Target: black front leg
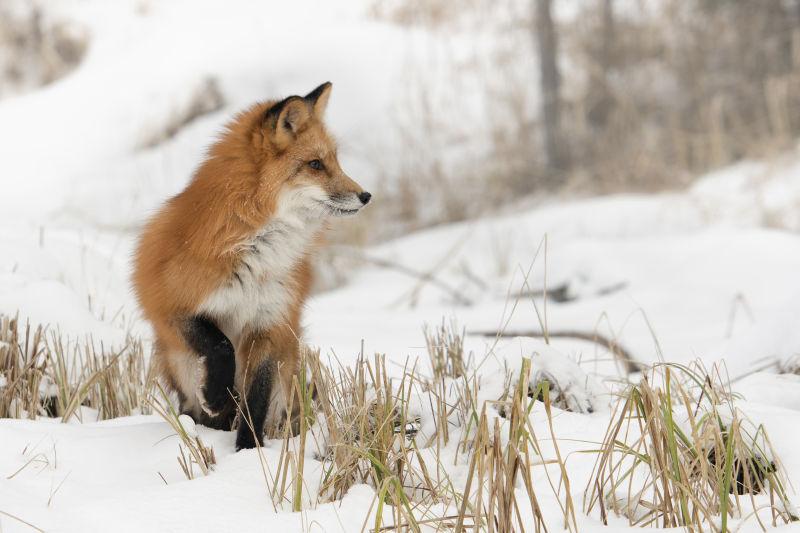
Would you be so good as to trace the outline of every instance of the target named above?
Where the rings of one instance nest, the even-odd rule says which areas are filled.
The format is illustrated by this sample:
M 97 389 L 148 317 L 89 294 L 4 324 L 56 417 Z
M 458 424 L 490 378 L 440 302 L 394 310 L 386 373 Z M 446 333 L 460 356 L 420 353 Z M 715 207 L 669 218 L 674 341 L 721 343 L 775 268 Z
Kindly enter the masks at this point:
M 236 444 L 236 450 L 254 448 L 263 444 L 264 425 L 269 408 L 273 382 L 275 378 L 275 364 L 268 360 L 261 363 L 257 368 L 250 382 L 244 402 L 241 407 L 240 421 L 237 433 Z
M 198 395 L 202 408 L 209 417 L 214 418 L 226 411 L 232 400 L 231 395 L 234 389 L 235 369 L 236 365 L 234 348 L 231 342 L 214 323 L 211 319 L 203 316 L 194 316 L 186 321 L 183 328 L 183 332 L 187 342 L 192 349 L 200 358 L 201 363 L 205 366 L 205 382 L 200 385 L 201 389 Z

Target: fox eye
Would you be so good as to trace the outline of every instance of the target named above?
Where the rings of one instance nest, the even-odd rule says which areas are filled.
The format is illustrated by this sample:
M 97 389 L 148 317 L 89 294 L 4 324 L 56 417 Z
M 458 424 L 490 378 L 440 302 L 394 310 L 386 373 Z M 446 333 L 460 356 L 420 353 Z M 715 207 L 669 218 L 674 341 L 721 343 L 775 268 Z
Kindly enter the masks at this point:
M 318 159 L 317 159 L 310 161 L 308 164 L 312 169 L 317 170 L 322 170 L 324 167 L 323 163 Z

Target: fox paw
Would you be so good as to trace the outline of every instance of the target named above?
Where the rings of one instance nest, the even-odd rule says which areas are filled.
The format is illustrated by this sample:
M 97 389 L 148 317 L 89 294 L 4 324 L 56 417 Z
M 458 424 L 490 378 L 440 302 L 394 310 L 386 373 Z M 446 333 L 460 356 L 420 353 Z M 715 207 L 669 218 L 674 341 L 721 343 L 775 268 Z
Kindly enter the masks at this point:
M 196 372 L 196 378 L 198 385 L 196 389 L 196 397 L 199 405 L 206 415 L 212 418 L 217 417 L 227 405 L 229 399 L 227 390 L 221 391 L 209 390 L 207 379 L 206 357 L 201 357 Z
M 544 347 L 533 354 L 531 361 L 532 372 L 529 384 L 529 394 L 533 395 L 544 381 L 548 382 L 550 400 L 556 406 L 577 413 L 593 413 L 600 405 L 598 397 L 602 392 L 601 386 L 576 363 L 565 355 L 549 347 Z M 540 400 L 542 395 L 539 391 Z
M 240 424 L 237 430 L 235 445 L 236 452 L 246 449 L 250 449 L 263 446 L 263 436 L 256 436 L 248 424 Z

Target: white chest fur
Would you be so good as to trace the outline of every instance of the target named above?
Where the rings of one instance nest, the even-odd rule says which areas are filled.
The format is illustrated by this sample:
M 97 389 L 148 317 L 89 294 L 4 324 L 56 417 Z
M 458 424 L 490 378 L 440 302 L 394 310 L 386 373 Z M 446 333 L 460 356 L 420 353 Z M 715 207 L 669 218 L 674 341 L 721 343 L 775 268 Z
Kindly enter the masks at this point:
M 297 289 L 291 278 L 292 271 L 310 250 L 318 225 L 291 218 L 275 218 L 266 225 L 250 242 L 246 243 L 239 262 L 232 276 L 213 292 L 201 306 L 200 311 L 219 321 L 219 325 L 232 341 L 237 342 L 245 327 L 267 328 L 285 319 L 287 311 L 296 297 Z

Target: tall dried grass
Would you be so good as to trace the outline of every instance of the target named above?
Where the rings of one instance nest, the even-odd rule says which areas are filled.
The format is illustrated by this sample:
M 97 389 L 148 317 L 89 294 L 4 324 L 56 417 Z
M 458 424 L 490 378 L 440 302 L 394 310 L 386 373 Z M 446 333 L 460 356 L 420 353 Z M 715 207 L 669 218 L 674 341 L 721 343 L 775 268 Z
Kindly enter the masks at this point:
M 146 400 L 154 383 L 148 371 L 142 340 L 129 337 L 121 348 L 111 350 L 88 339 L 83 341 L 72 340 L 40 325 L 21 324 L 18 318 L 0 316 L 0 406 L 0 417 L 33 419 L 39 416 L 60 417 L 63 421 L 82 416 L 81 406 L 94 410 L 99 420 L 151 412 Z
M 577 512 L 565 457 L 561 454 L 548 381 L 531 386 L 531 359 L 524 359 L 520 373 L 507 376 L 496 398 L 487 401 L 473 360 L 464 356 L 463 334 L 454 323 L 427 330 L 431 374 L 411 364 L 390 374 L 384 356 L 361 356 L 352 367 L 321 359 L 319 351 L 306 349 L 304 367 L 294 384 L 301 415 L 297 424 L 285 424 L 267 434 L 281 446 L 277 462 L 268 462 L 262 449 L 258 449 L 269 499 L 274 508 L 297 511 L 342 498 L 355 484 L 367 484 L 375 489 L 375 498 L 362 526 L 373 531 L 467 530 L 488 532 L 578 530 Z M 645 378 L 621 391 L 603 441 L 585 452 L 597 457 L 582 509 L 606 522 L 611 514 L 625 517 L 632 526 L 683 527 L 690 531 L 729 531 L 729 517 L 755 520 L 763 527 L 798 520 L 787 496 L 789 481 L 763 427 L 755 427 L 737 410 L 727 381 L 719 371 L 665 364 L 646 372 Z M 78 419 L 91 408 L 100 419 L 149 412 L 162 416 L 179 438 L 178 462 L 187 479 L 210 474 L 216 462 L 215 451 L 200 439 L 191 420 L 177 412 L 171 399 L 148 374 L 141 342 L 130 339 L 120 351 L 71 342 L 42 327 L 22 326 L 18 319 L 0 318 L 0 417 L 34 418 L 42 416 Z M 544 495 L 560 507 L 558 524 L 547 523 L 540 501 Z M 467 476 L 457 484 L 450 475 L 459 464 Z M 546 423 L 534 425 L 531 415 L 536 411 Z M 307 468 L 312 457 L 321 468 Z
M 786 476 L 762 426 L 754 427 L 736 408 L 727 384 L 718 372 L 706 373 L 701 367 L 688 367 L 670 364 L 656 367 L 638 384 L 632 385 L 621 395 L 597 458 L 584 503 L 587 513 L 597 509 L 605 524 L 610 513 L 627 518 L 630 524 L 646 527 L 683 527 L 692 532 L 728 531 L 728 517 L 742 518 L 749 508 L 761 527 L 766 528 L 761 515 L 766 508 L 772 526 L 798 520 L 788 501 Z

